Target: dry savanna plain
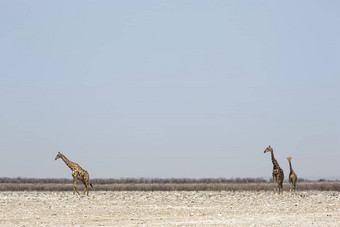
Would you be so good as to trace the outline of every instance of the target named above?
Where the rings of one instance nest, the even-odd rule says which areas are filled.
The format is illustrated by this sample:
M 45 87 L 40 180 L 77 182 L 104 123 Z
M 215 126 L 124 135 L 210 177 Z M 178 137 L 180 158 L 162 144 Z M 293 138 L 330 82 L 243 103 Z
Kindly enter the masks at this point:
M 11 191 L 1 190 L 0 195 L 0 226 L 340 226 L 340 194 L 338 190 L 302 190 L 293 195 L 286 191 L 282 197 L 273 194 L 272 190 L 222 190 L 184 191 L 173 190 L 167 191 L 145 191 L 133 190 L 129 191 L 91 190 L 89 196 L 73 195 L 72 191 L 38 191 L 34 190 L 26 191 Z

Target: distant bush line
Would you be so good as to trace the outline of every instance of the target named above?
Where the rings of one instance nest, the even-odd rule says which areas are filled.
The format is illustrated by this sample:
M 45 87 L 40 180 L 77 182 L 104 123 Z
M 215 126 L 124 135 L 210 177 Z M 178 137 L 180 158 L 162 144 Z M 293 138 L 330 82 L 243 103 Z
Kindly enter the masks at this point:
M 223 178 L 202 178 L 198 179 L 192 178 L 122 178 L 118 179 L 112 178 L 100 179 L 102 178 L 97 178 L 89 180 L 93 184 L 212 184 L 235 183 L 263 183 L 268 181 L 262 178 L 229 178 L 231 179 Z M 73 184 L 73 180 L 64 178 L 60 179 L 56 178 L 23 178 L 19 177 L 17 178 L 0 178 L 0 183 L 26 183 L 37 184 L 41 183 L 46 184 Z
M 229 179 L 223 178 L 204 178 L 200 179 L 182 178 L 172 178 L 168 179 L 156 178 L 126 178 L 118 179 L 111 178 L 107 179 L 92 179 L 93 188 L 90 190 L 97 191 L 273 191 L 273 183 L 262 178 L 233 178 Z M 31 178 L 17 178 L 0 178 L 0 191 L 73 191 L 73 181 L 70 179 L 63 179 L 47 178 L 43 179 Z M 301 178 L 297 185 L 297 190 L 340 191 L 340 181 L 327 181 L 323 180 L 315 181 L 309 181 Z M 78 181 L 77 186 L 80 191 L 84 188 L 82 183 Z M 289 191 L 289 185 L 286 181 L 283 187 L 285 191 Z

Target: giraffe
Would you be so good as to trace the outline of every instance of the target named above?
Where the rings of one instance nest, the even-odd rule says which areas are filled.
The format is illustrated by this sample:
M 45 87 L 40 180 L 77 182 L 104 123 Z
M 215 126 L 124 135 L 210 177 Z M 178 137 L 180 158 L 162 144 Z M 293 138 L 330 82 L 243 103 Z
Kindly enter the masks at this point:
M 283 196 L 283 191 L 282 186 L 284 178 L 284 173 L 282 169 L 280 167 L 277 161 L 274 156 L 273 149 L 270 145 L 265 149 L 264 153 L 269 152 L 271 153 L 271 155 L 273 166 L 273 171 L 272 173 L 274 185 L 274 195 L 277 189 L 278 193 L 278 194 L 282 193 Z
M 61 158 L 65 163 L 72 171 L 72 173 L 74 188 L 73 195 L 76 191 L 79 195 L 80 194 L 78 190 L 77 191 L 76 183 L 77 179 L 78 179 L 84 183 L 85 187 L 84 192 L 84 196 L 87 191 L 87 197 L 89 194 L 89 186 L 93 187 L 91 186 L 93 185 L 89 183 L 89 175 L 87 171 L 83 169 L 76 163 L 68 160 L 64 155 L 59 152 L 55 158 L 55 160 Z
M 293 158 L 289 157 L 287 158 L 289 163 L 290 169 L 289 177 L 290 189 L 290 193 L 294 192 L 295 193 L 296 184 L 297 180 L 297 176 L 295 172 L 294 172 L 292 168 L 291 161 L 291 159 Z

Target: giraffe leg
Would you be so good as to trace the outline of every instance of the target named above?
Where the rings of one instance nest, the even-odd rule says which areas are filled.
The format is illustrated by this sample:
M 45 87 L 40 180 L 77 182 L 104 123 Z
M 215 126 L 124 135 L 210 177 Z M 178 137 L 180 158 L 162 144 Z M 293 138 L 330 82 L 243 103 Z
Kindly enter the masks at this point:
M 279 187 L 279 191 L 281 191 L 279 193 L 282 197 L 283 195 L 283 180 L 282 176 L 279 176 L 278 179 L 279 184 L 278 182 L 279 186 L 278 184 Z
M 295 191 L 295 186 L 293 181 L 292 183 L 292 193 L 296 192 Z
M 279 176 L 277 176 L 276 180 L 277 186 L 277 190 L 279 196 L 281 194 L 281 190 L 280 185 Z
M 274 188 L 274 194 L 275 196 L 276 188 L 276 180 L 275 176 L 273 176 Z
M 87 191 L 87 197 L 89 193 L 89 191 L 88 193 L 89 189 L 88 184 L 85 182 L 83 182 L 85 186 L 85 188 L 83 194 L 85 195 Z
M 88 181 L 87 182 L 86 186 L 87 192 L 87 197 L 89 195 L 89 191 L 90 185 Z
M 77 191 L 76 182 L 77 181 L 76 177 L 73 177 L 74 189 L 73 193 L 74 195 L 76 191 L 78 194 L 79 195 L 80 194 L 78 190 Z

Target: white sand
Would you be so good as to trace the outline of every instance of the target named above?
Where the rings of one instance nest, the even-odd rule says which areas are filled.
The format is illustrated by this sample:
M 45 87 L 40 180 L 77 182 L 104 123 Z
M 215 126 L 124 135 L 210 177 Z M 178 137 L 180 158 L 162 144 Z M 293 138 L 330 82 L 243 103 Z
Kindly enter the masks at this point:
M 211 225 L 218 226 L 340 226 L 340 192 L 323 192 L 309 191 L 299 192 L 294 197 L 285 192 L 284 198 L 274 197 L 272 192 L 96 192 L 90 191 L 90 197 L 74 195 L 70 192 L 0 192 L 0 226 L 207 226 Z

